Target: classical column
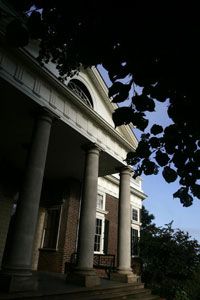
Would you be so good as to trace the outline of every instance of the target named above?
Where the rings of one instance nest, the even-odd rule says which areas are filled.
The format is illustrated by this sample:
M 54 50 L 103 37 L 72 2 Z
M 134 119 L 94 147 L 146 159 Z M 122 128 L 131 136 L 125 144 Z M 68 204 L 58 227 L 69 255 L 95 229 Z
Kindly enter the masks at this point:
M 112 279 L 127 283 L 136 282 L 137 278 L 133 273 L 131 267 L 131 226 L 130 203 L 130 187 L 131 169 L 126 166 L 120 169 L 120 184 L 119 191 L 118 226 L 118 264 L 117 273 L 112 275 Z
M 24 180 L 18 202 L 17 206 L 15 224 L 11 244 L 0 277 L 0 285 L 4 290 L 11 291 L 18 291 L 31 290 L 36 288 L 37 282 L 31 272 L 32 254 L 34 238 L 37 222 L 38 212 L 45 165 L 52 122 L 54 115 L 44 109 L 39 115 L 36 124 L 31 147 L 24 176 Z
M 84 178 L 83 191 L 82 198 L 80 219 L 79 232 L 79 240 L 78 261 L 78 265 L 74 273 L 69 275 L 68 281 L 83 285 L 88 287 L 95 286 L 100 284 L 100 279 L 96 274 L 93 268 L 94 243 L 96 216 L 97 187 L 98 181 L 99 163 L 99 159 L 100 149 L 95 145 L 90 145 L 86 150 L 86 156 Z

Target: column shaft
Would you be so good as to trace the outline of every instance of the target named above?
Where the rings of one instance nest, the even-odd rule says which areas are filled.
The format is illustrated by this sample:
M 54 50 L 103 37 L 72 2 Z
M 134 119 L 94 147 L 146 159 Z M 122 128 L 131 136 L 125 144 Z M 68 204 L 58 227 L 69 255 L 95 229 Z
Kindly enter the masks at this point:
M 24 180 L 17 205 L 16 216 L 11 243 L 3 268 L 0 278 L 0 280 L 4 280 L 4 290 L 17 291 L 35 288 L 36 284 L 32 282 L 31 275 L 32 252 L 37 220 L 40 198 L 44 172 L 49 140 L 52 121 L 53 116 L 48 111 L 43 111 L 39 116 L 36 124 L 26 168 L 24 176 Z
M 97 147 L 93 147 L 87 150 L 85 167 L 84 182 L 82 199 L 81 210 L 80 226 L 79 233 L 79 245 L 78 268 L 80 269 L 93 269 L 94 244 L 95 227 L 96 217 L 96 212 L 97 190 L 98 175 L 99 167 L 99 150 Z
M 130 181 L 131 173 L 129 168 L 123 168 L 120 173 L 120 182 L 119 203 L 119 215 L 118 236 L 118 267 L 119 271 L 131 271 L 130 265 L 131 261 L 130 233 L 131 227 L 130 206 Z

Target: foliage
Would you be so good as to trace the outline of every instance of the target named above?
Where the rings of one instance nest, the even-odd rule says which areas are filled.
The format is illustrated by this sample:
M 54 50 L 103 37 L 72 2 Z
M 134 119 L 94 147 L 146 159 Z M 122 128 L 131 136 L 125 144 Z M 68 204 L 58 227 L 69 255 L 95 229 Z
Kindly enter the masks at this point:
M 147 210 L 143 207 L 142 212 L 142 226 L 140 244 L 140 254 L 143 266 L 142 278 L 146 285 L 152 288 L 155 293 L 159 293 L 160 295 L 165 297 L 169 300 L 173 299 L 180 300 L 198 300 L 197 288 L 192 283 L 194 282 L 196 275 L 200 276 L 199 269 L 200 271 L 200 246 L 196 240 L 192 240 L 187 233 L 179 229 L 172 229 L 172 222 L 164 226 L 166 227 L 157 227 L 152 222 L 153 216 L 149 214 Z
M 181 188 L 173 195 L 181 200 L 184 207 L 192 204 L 193 196 L 200 198 L 200 187 L 199 183 L 200 175 L 200 122 L 198 105 L 199 91 L 198 73 L 200 65 L 199 47 L 200 21 L 198 14 L 198 3 L 194 1 L 187 2 L 173 1 L 149 1 L 139 0 L 120 2 L 96 1 L 88 0 L 82 1 L 40 0 L 9 0 L 19 11 L 27 12 L 33 4 L 37 7 L 27 14 L 26 29 L 14 20 L 8 25 L 6 37 L 10 45 L 23 46 L 27 43 L 28 37 L 40 40 L 40 50 L 39 61 L 47 62 L 51 60 L 56 64 L 62 80 L 67 76 L 73 76 L 81 66 L 85 67 L 100 64 L 106 69 L 113 84 L 110 88 L 109 93 L 115 103 L 124 102 L 128 97 L 131 101 L 130 107 L 123 109 L 118 107 L 112 116 L 116 126 L 132 123 L 143 132 L 149 123 L 145 113 L 154 111 L 156 101 L 163 102 L 169 99 L 168 114 L 172 121 L 171 125 L 165 128 L 154 123 L 149 133 L 144 134 L 136 153 L 127 156 L 127 162 L 135 166 L 135 177 L 143 173 L 147 175 L 157 174 L 159 169 L 163 169 L 162 174 L 168 183 L 175 181 L 178 177 Z M 142 87 L 142 93 L 138 95 L 135 89 L 136 85 Z M 43 9 L 41 14 L 39 8 Z

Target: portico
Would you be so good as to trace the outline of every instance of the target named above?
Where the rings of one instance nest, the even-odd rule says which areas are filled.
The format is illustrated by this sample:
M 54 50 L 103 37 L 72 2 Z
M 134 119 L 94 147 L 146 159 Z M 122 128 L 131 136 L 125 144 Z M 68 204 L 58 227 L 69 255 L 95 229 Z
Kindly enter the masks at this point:
M 2 95 L 0 125 L 1 140 L 0 145 L 0 166 L 3 171 L 1 184 L 5 193 L 11 192 L 13 198 L 19 191 L 15 220 L 15 225 L 11 237 L 9 252 L 5 255 L 1 273 L 1 281 L 4 289 L 11 292 L 15 291 L 28 290 L 37 288 L 37 280 L 33 280 L 31 269 L 33 249 L 39 209 L 43 202 L 43 196 L 42 192 L 46 186 L 50 190 L 58 185 L 62 195 L 66 193 L 66 181 L 73 180 L 79 183 L 81 200 L 80 219 L 79 225 L 78 266 L 74 273 L 74 280 L 86 286 L 94 286 L 101 283 L 93 268 L 93 261 L 96 209 L 97 189 L 98 177 L 114 174 L 120 169 L 119 222 L 118 273 L 130 278 L 132 273 L 130 264 L 130 171 L 125 166 L 124 160 L 127 152 L 134 149 L 133 142 L 130 132 L 126 132 L 128 141 L 122 135 L 123 131 L 118 132 L 94 110 L 83 102 L 65 86 L 56 79 L 48 70 L 42 69 L 35 63 L 33 59 L 24 53 L 18 53 L 17 59 L 12 52 L 8 53 L 1 53 L 0 87 Z M 46 206 L 55 208 L 59 201 L 65 203 L 62 212 L 70 209 L 70 199 L 69 191 L 71 187 L 68 183 L 68 196 L 58 200 L 51 196 L 51 203 Z M 98 85 L 98 75 L 94 71 L 86 75 L 92 77 L 91 83 Z M 57 253 L 62 242 L 58 240 L 53 253 Z M 120 275 L 117 280 L 124 277 Z M 58 228 L 62 225 L 58 222 Z M 27 68 L 30 63 L 31 69 Z M 41 242 L 36 244 L 41 246 Z

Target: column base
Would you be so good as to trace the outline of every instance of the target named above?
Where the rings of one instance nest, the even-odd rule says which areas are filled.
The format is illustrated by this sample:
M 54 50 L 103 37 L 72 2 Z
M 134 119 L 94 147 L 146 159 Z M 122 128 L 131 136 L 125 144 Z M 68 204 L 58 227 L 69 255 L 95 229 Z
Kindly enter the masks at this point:
M 87 287 L 92 287 L 99 286 L 100 284 L 100 278 L 99 278 L 94 270 L 95 269 L 76 269 L 66 277 L 66 280 L 67 282 L 82 286 Z
M 29 275 L 19 274 L 6 273 L 0 272 L 0 291 L 3 292 L 11 292 L 9 293 L 15 292 L 32 291 L 37 290 L 38 284 L 37 276 L 33 275 L 30 273 Z
M 122 271 L 118 270 L 117 272 L 114 272 L 110 274 L 110 280 L 116 281 L 124 283 L 136 283 L 140 282 L 140 276 L 137 276 L 137 275 L 130 271 Z

